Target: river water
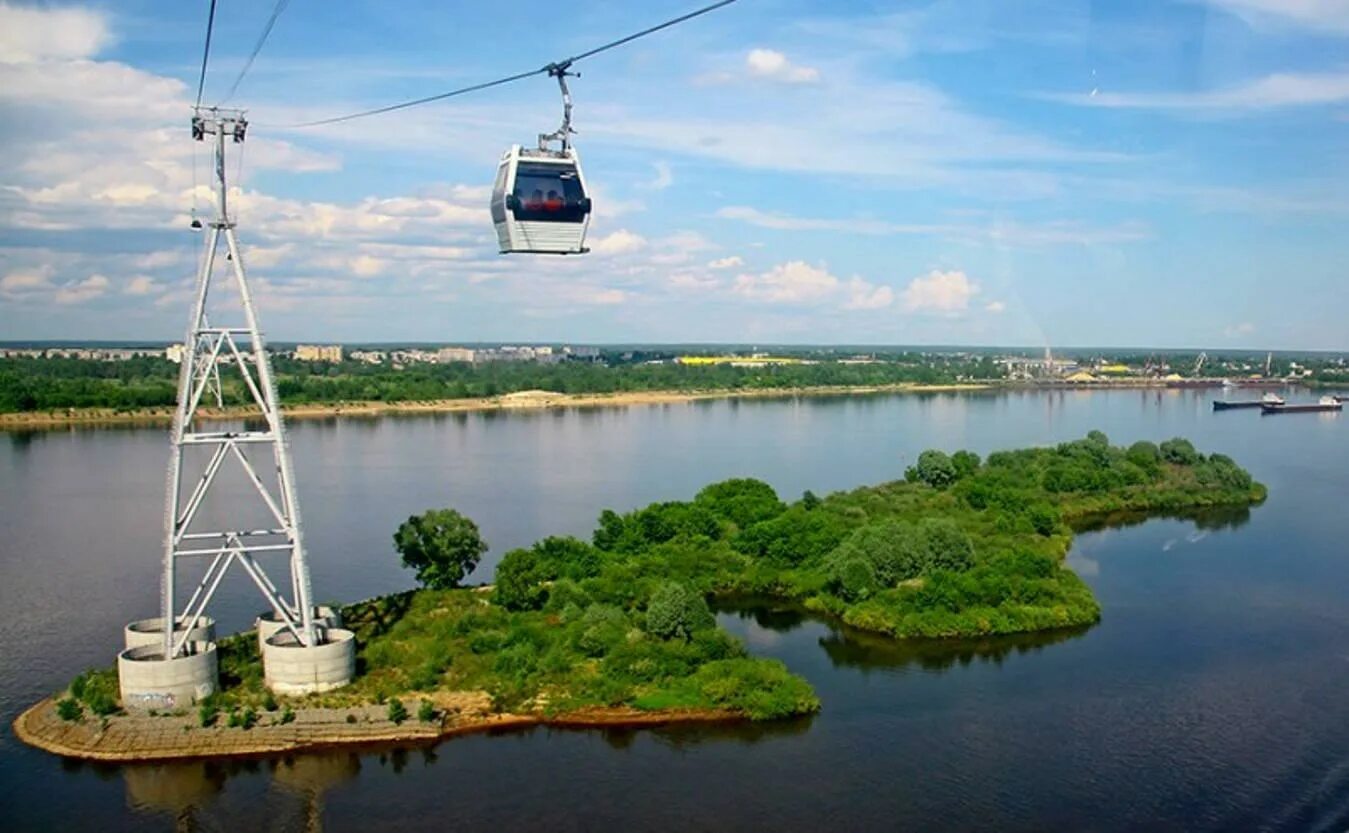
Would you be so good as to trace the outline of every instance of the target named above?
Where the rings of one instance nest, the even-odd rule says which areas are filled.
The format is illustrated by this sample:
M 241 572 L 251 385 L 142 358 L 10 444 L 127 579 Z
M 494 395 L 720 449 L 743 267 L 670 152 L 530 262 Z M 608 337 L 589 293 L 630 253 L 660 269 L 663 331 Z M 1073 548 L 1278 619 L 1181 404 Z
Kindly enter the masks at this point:
M 426 748 L 365 750 L 242 762 L 117 768 L 65 762 L 0 735 L 0 825 L 6 829 L 395 830 L 880 829 L 1349 830 L 1349 420 L 1333 413 L 1265 417 L 1251 411 L 1210 412 L 1211 391 L 1153 391 L 972 393 L 706 402 L 630 408 L 296 422 L 291 437 L 317 599 L 349 601 L 411 586 L 391 547 L 391 531 L 409 514 L 450 504 L 476 519 L 493 548 L 479 570 L 485 580 L 499 554 L 550 533 L 588 534 L 600 510 L 689 497 L 705 483 L 732 476 L 762 477 L 787 497 L 895 479 L 924 447 L 987 451 L 1076 438 L 1097 427 L 1118 443 L 1187 435 L 1203 450 L 1228 452 L 1271 488 L 1268 502 L 1250 512 L 1193 521 L 1161 519 L 1080 534 L 1069 559 L 1103 603 L 1103 621 L 1085 632 L 977 643 L 904 646 L 845 632 L 785 610 L 726 611 L 719 618 L 760 654 L 778 657 L 816 686 L 824 709 L 813 719 L 768 725 L 645 731 L 530 731 L 456 739 Z M 0 716 L 4 722 L 87 666 L 111 663 L 125 621 L 156 614 L 167 434 L 161 427 L 0 434 Z M 225 630 L 245 626 L 260 602 L 242 575 L 230 577 L 213 607 Z M 221 514 L 244 487 L 230 482 Z

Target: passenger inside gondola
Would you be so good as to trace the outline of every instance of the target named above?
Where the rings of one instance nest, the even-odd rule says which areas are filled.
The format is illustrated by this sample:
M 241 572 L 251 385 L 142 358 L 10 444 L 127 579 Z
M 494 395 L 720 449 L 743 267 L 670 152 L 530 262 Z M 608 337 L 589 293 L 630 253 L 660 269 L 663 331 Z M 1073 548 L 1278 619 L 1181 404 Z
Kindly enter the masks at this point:
M 524 209 L 531 211 L 538 211 L 543 209 L 544 205 L 544 196 L 542 190 L 535 188 L 528 199 L 524 201 Z
M 565 204 L 561 195 L 555 190 L 549 190 L 547 197 L 543 205 L 544 210 L 552 212 L 557 212 L 562 210 Z

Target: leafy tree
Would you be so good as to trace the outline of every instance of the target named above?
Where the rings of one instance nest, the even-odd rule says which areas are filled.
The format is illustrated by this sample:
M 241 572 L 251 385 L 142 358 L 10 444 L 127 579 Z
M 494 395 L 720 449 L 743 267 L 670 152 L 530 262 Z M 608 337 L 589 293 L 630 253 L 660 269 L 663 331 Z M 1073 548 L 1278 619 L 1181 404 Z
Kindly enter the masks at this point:
M 1181 465 L 1193 465 L 1200 461 L 1201 457 L 1190 441 L 1182 438 L 1175 438 L 1160 443 L 1160 451 L 1162 458 L 1168 462 Z
M 1157 445 L 1148 441 L 1139 441 L 1134 443 L 1127 449 L 1126 456 L 1129 461 L 1147 470 L 1155 469 L 1157 464 L 1161 459 L 1161 453 Z
M 939 450 L 929 449 L 919 455 L 916 465 L 906 472 L 906 479 L 920 481 L 938 489 L 943 489 L 955 482 L 958 476 L 957 470 L 950 456 Z
M 542 608 L 548 598 L 548 590 L 541 583 L 548 579 L 538 553 L 533 549 L 515 549 L 506 553 L 496 568 L 493 593 L 493 600 L 498 604 L 513 611 L 534 610 Z
M 919 526 L 925 549 L 921 572 L 929 572 L 934 569 L 938 569 L 958 572 L 969 570 L 973 565 L 973 546 L 969 536 L 953 521 L 947 518 L 930 518 L 922 521 Z
M 958 479 L 964 479 L 977 471 L 980 464 L 980 457 L 975 453 L 965 450 L 961 450 L 954 453 L 951 457 L 951 461 L 956 471 Z
M 660 586 L 652 595 L 647 605 L 646 627 L 647 631 L 663 639 L 681 638 L 685 640 L 691 639 L 695 632 L 715 625 L 715 620 L 702 594 L 684 584 L 670 582 Z
M 429 510 L 419 516 L 412 516 L 400 526 L 394 536 L 395 549 L 401 554 L 403 566 L 415 570 L 418 581 L 424 586 L 433 589 L 445 589 L 456 587 L 476 566 L 489 546 L 482 540 L 477 526 L 469 519 L 452 509 Z
M 766 520 L 780 514 L 786 508 L 771 486 L 759 480 L 747 478 L 736 478 L 709 485 L 700 491 L 695 498 L 695 503 L 705 506 L 718 516 L 726 519 L 743 529 L 756 522 Z
M 408 719 L 408 712 L 401 700 L 394 698 L 389 701 L 387 711 L 387 719 L 396 724 L 400 724 Z
M 783 566 L 791 566 L 817 561 L 833 550 L 848 533 L 848 527 L 844 521 L 830 512 L 811 511 L 802 504 L 792 507 L 778 516 L 755 524 L 741 531 L 732 542 L 737 551 Z
M 809 511 L 819 507 L 821 503 L 820 499 L 812 490 L 806 490 L 803 494 L 802 498 L 800 502 L 802 508 Z
M 871 562 L 859 556 L 854 556 L 834 563 L 830 571 L 829 578 L 832 589 L 841 597 L 849 601 L 859 601 L 867 599 L 882 587 Z
M 1106 448 L 1110 446 L 1108 436 L 1103 432 L 1099 430 L 1090 430 L 1087 435 L 1087 441 Z

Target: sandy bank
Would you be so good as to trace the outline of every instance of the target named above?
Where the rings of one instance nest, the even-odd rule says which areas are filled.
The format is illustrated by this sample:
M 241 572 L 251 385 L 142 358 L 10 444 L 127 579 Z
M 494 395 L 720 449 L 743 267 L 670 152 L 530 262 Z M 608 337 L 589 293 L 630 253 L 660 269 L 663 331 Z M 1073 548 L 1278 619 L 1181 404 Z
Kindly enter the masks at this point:
M 391 414 L 415 414 L 563 408 L 624 407 L 681 403 L 701 400 L 874 395 L 880 394 L 983 390 L 991 384 L 962 384 L 940 385 L 899 384 L 878 386 L 835 386 L 741 390 L 674 391 L 648 391 L 605 394 L 570 394 L 538 390 L 523 391 L 494 397 L 396 402 L 352 402 L 285 405 L 283 409 L 287 419 L 306 419 L 348 416 L 370 417 Z M 167 424 L 172 420 L 175 409 L 165 407 L 121 411 L 103 408 L 0 414 L 0 430 L 60 427 L 74 425 L 133 424 Z M 260 415 L 254 408 L 238 407 L 217 409 L 201 408 L 198 412 L 204 420 L 230 420 Z
M 562 727 L 639 727 L 694 722 L 725 722 L 745 719 L 736 713 L 704 710 L 640 711 L 628 708 L 594 708 L 553 716 L 491 712 L 490 699 L 484 692 L 450 692 L 433 696 L 440 714 L 433 722 L 419 722 L 414 716 L 398 725 L 387 718 L 387 707 L 374 705 L 344 708 L 297 708 L 293 722 L 281 723 L 281 711 L 259 713 L 257 725 L 248 730 L 225 726 L 225 715 L 220 715 L 215 726 L 201 728 L 196 715 L 114 715 L 105 720 L 88 715 L 78 721 L 66 722 L 57 715 L 55 699 L 46 698 L 20 714 L 12 726 L 18 738 L 29 745 L 69 758 L 124 763 L 266 755 L 335 747 L 433 741 L 464 734 L 544 725 Z M 415 711 L 416 700 L 408 700 L 409 707 Z

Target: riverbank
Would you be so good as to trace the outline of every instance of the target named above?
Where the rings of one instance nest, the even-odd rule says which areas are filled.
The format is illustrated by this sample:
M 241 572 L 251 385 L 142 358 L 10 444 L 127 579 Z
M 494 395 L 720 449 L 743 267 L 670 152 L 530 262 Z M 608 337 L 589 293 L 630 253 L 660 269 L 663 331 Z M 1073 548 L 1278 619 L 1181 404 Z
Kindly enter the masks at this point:
M 394 415 L 564 408 L 594 408 L 673 404 L 705 400 L 795 397 L 856 396 L 901 393 L 921 393 L 982 390 L 991 388 L 996 383 L 972 383 L 931 385 L 905 383 L 896 385 L 706 390 L 673 390 L 572 394 L 540 390 L 527 390 L 493 397 L 390 402 L 368 401 L 321 403 L 283 404 L 284 415 L 289 419 L 320 419 L 338 416 L 369 417 Z M 163 407 L 127 410 L 88 408 L 0 414 L 0 430 L 47 428 L 77 425 L 130 424 L 167 424 L 173 420 L 174 408 Z M 261 416 L 255 407 L 203 408 L 197 412 L 202 419 L 214 421 L 233 420 Z
M 433 742 L 460 735 L 544 726 L 575 728 L 614 728 L 662 726 L 680 723 L 721 723 L 745 720 L 744 716 L 729 711 L 676 709 L 644 711 L 624 707 L 590 708 L 559 715 L 493 713 L 490 698 L 485 692 L 437 692 L 428 698 L 436 705 L 437 716 L 428 722 L 411 718 L 398 723 L 388 719 L 386 707 L 373 705 L 344 708 L 296 708 L 291 711 L 293 718 L 283 722 L 282 711 L 262 712 L 257 724 L 247 729 L 220 724 L 203 728 L 194 714 L 117 714 L 102 718 L 87 715 L 78 721 L 64 721 L 57 713 L 56 700 L 48 697 L 23 712 L 12 724 L 16 737 L 29 745 L 67 758 L 116 763 L 135 763 L 262 756 L 337 747 Z

